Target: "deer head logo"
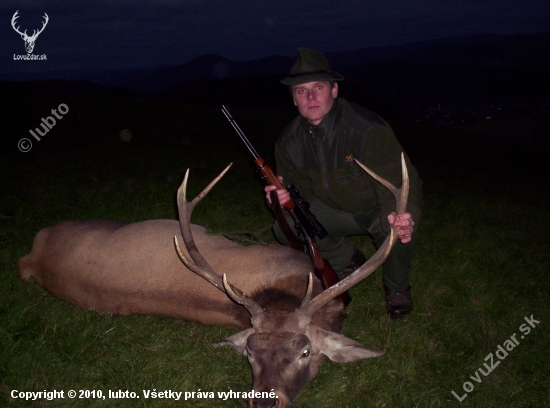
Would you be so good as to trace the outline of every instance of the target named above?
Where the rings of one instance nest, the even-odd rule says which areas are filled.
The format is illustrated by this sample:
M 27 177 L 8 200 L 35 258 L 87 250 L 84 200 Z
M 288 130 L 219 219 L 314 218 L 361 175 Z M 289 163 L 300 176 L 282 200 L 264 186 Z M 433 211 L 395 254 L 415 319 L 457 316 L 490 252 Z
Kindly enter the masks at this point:
M 18 17 L 19 19 L 18 11 L 16 11 L 12 18 L 11 24 L 13 28 L 17 33 L 21 35 L 22 38 L 25 42 L 25 47 L 28 54 L 32 53 L 34 48 L 36 39 L 46 26 L 49 20 L 48 16 L 45 12 L 43 18 L 45 19 L 42 28 L 39 30 L 34 30 L 32 36 L 28 36 L 26 33 L 27 29 L 23 32 L 19 31 L 19 26 L 16 27 L 16 21 Z

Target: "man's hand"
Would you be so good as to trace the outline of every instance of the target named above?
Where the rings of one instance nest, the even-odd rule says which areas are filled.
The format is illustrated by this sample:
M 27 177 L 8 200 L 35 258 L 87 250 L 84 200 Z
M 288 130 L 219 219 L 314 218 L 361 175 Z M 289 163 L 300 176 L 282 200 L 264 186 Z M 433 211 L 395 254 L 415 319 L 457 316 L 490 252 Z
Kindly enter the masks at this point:
M 276 190 L 280 204 L 283 205 L 290 200 L 290 195 L 286 189 L 278 190 L 277 191 L 276 186 L 272 185 L 268 186 L 267 185 L 264 189 L 266 192 L 266 198 L 270 205 L 271 205 L 271 201 L 270 192 Z M 278 176 L 279 181 L 282 183 L 283 179 L 281 176 Z
M 403 244 L 407 243 L 411 241 L 411 237 L 413 230 L 414 222 L 410 213 L 406 213 L 396 216 L 396 212 L 391 212 L 387 218 L 390 226 L 394 226 L 398 227 L 398 238 Z

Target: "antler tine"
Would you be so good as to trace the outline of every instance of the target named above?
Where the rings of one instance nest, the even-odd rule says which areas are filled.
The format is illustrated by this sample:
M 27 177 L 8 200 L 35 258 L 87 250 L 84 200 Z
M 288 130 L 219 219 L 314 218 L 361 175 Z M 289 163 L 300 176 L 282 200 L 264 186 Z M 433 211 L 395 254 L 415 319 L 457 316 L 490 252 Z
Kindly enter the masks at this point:
M 245 307 L 253 317 L 263 312 L 263 309 L 252 299 L 246 296 L 240 291 L 240 293 L 236 293 L 236 288 L 227 282 L 227 278 L 225 272 L 223 275 L 223 283 L 226 293 L 231 299 Z
M 214 286 L 223 292 L 225 292 L 223 287 L 223 283 L 219 275 L 217 274 L 206 263 L 206 267 L 201 267 L 198 265 L 183 252 L 179 244 L 177 237 L 175 235 L 174 241 L 177 253 L 180 259 L 185 265 L 189 269 L 209 282 Z M 190 252 L 189 248 L 187 252 Z
M 398 214 L 402 213 L 406 211 L 406 204 L 408 199 L 409 185 L 409 179 L 408 172 L 403 152 L 401 155 L 402 177 L 402 185 L 401 189 L 397 189 L 393 184 L 381 177 L 368 168 L 362 163 L 355 159 L 354 159 L 357 164 L 372 177 L 391 191 L 394 196 L 396 200 L 397 206 L 396 204 Z M 405 206 L 402 206 L 404 202 Z
M 395 198 L 397 203 L 396 208 L 397 214 L 402 214 L 406 212 L 407 202 L 408 204 L 409 191 L 410 181 L 407 166 L 405 160 L 404 153 L 401 154 L 402 176 L 402 185 L 400 191 L 400 196 Z
M 47 13 L 44 13 L 43 19 L 44 17 L 45 19 L 45 20 L 41 29 L 37 30 L 33 30 L 33 35 L 30 37 L 34 38 L 38 37 L 38 36 L 45 28 L 49 20 Z
M 189 254 L 190 258 L 181 250 L 176 236 L 174 237 L 176 249 L 178 255 L 187 268 L 206 280 L 221 291 L 225 293 L 232 299 L 246 308 L 253 317 L 262 311 L 261 307 L 255 302 L 249 298 L 240 290 L 229 283 L 211 268 L 198 249 L 195 242 L 192 234 L 190 221 L 192 213 L 195 207 L 208 193 L 221 178 L 222 178 L 232 165 L 231 163 L 198 195 L 190 202 L 187 201 L 187 185 L 189 170 L 187 170 L 182 184 L 178 190 L 177 196 L 179 219 L 180 217 L 180 229 L 184 240 L 184 244 Z
M 189 169 L 187 169 L 184 179 L 177 193 L 178 212 L 180 220 L 180 227 L 186 248 L 190 247 L 197 252 L 197 257 L 201 259 L 203 266 L 208 265 L 197 250 L 190 228 L 190 221 L 192 213 L 197 204 L 203 199 L 214 186 L 226 173 L 232 165 L 231 162 L 204 190 L 194 198 L 190 204 L 187 200 L 187 185 L 189 173 Z M 191 257 L 195 259 L 194 254 L 190 253 Z M 221 277 L 220 279 L 220 286 L 221 288 Z
M 312 316 L 317 310 L 330 301 L 348 290 L 364 279 L 377 269 L 381 265 L 383 264 L 397 240 L 397 235 L 393 227 L 392 227 L 388 236 L 384 242 L 370 259 L 364 264 L 350 275 L 344 279 L 321 293 L 312 300 L 300 307 L 301 312 L 307 315 Z M 402 172 L 402 185 L 399 190 L 391 183 L 377 175 L 361 163 L 355 160 L 367 173 L 390 190 L 396 199 L 396 208 L 398 214 L 406 212 L 409 190 L 409 177 L 403 152 L 401 156 Z
M 208 186 L 203 189 L 203 191 L 194 198 L 191 203 L 187 203 L 186 196 L 187 185 L 189 173 L 189 169 L 187 169 L 184 179 L 182 184 L 178 190 L 178 208 L 181 209 L 183 203 L 190 204 L 190 211 L 188 211 L 188 219 L 190 219 L 192 212 L 198 203 L 204 198 L 226 173 L 229 170 L 233 163 L 230 163 Z
M 175 241 L 178 254 L 183 263 L 191 270 L 208 281 L 220 290 L 225 292 L 222 279 L 218 274 L 214 272 L 210 266 L 202 256 L 197 247 L 192 234 L 190 224 L 191 215 L 195 207 L 206 195 L 221 178 L 222 178 L 232 165 L 232 162 L 198 195 L 193 199 L 191 203 L 187 201 L 187 185 L 189 173 L 189 169 L 187 169 L 184 179 L 177 193 L 178 210 L 180 222 L 180 229 L 184 240 L 184 244 L 191 258 L 187 257 L 180 248 L 176 236 Z
M 11 23 L 14 30 L 21 35 L 26 35 L 26 29 L 24 33 L 23 34 L 20 30 L 19 32 L 19 26 L 16 27 L 15 24 L 16 24 L 16 20 L 19 18 L 18 11 L 18 9 L 14 14 L 12 18 L 12 19 Z
M 306 293 L 302 301 L 299 309 L 301 310 L 303 309 L 307 309 L 308 305 L 310 304 L 311 300 L 313 285 L 313 277 L 311 271 L 308 277 L 308 285 Z

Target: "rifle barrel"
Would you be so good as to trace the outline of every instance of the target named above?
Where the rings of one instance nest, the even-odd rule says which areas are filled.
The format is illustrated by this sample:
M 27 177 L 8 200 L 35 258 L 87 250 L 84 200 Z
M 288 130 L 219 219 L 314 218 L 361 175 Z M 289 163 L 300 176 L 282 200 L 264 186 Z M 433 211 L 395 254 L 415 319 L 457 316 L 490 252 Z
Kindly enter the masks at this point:
M 230 112 L 228 107 L 226 105 L 222 105 L 222 111 L 223 113 L 231 124 L 244 143 L 252 155 L 253 155 L 254 159 L 258 159 L 260 157 L 259 155 L 247 138 L 236 122 L 233 118 Z

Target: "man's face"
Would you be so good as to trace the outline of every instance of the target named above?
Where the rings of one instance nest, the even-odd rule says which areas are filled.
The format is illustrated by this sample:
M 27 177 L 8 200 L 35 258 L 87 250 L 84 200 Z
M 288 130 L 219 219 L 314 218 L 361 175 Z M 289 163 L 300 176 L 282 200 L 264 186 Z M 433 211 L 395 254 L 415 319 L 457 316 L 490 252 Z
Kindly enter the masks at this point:
M 332 87 L 328 81 L 315 81 L 292 86 L 292 94 L 295 106 L 297 106 L 300 114 L 307 119 L 310 124 L 314 125 L 318 125 L 328 113 L 332 107 L 335 99 L 338 94 L 338 86 L 336 81 Z

